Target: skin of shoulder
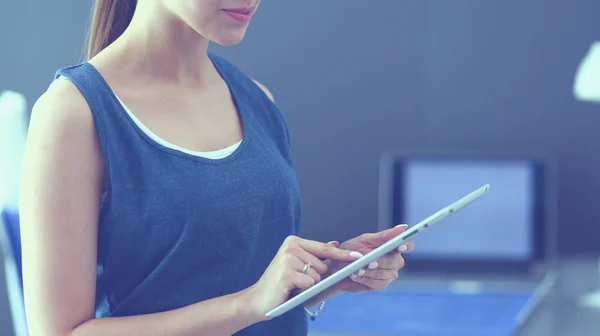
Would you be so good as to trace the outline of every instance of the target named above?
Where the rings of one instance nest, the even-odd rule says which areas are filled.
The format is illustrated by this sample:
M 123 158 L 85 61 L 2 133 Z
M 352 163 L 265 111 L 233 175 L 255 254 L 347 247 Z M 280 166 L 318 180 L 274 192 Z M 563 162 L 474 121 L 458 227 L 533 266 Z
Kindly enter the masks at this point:
M 74 84 L 67 80 L 59 79 L 38 99 L 33 108 L 23 157 L 20 186 L 20 205 L 25 299 L 28 321 L 33 335 L 67 335 L 76 326 L 93 318 L 96 280 L 97 224 L 104 169 L 95 129 L 94 120 L 88 104 Z
M 272 94 L 266 86 L 254 79 L 253 78 L 254 83 L 260 88 L 262 89 L 262 90 L 272 102 L 275 102 L 274 98 Z

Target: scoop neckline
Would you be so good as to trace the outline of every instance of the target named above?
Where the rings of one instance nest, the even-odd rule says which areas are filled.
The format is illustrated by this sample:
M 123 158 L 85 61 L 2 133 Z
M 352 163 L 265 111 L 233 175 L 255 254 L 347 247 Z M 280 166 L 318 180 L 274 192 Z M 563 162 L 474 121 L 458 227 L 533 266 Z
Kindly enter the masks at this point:
M 176 156 L 184 159 L 211 164 L 220 164 L 232 161 L 246 148 L 250 140 L 250 129 L 246 115 L 246 112 L 241 103 L 238 94 L 224 72 L 223 72 L 209 53 L 209 59 L 227 86 L 235 106 L 242 130 L 242 139 L 239 143 L 239 145 L 232 153 L 225 157 L 221 158 L 207 158 L 193 154 L 195 151 L 183 148 L 185 151 L 166 146 L 156 141 L 143 130 L 139 126 L 131 117 L 113 90 L 104 77 L 95 66 L 88 61 L 84 62 L 99 78 L 105 87 L 111 97 L 118 106 L 119 110 L 125 117 L 136 132 L 144 141 L 156 149 L 164 153 Z M 170 142 L 163 140 L 164 141 L 170 144 Z M 153 131 L 148 128 L 151 133 Z
M 232 154 L 241 144 L 243 140 L 241 140 L 233 144 L 223 148 L 211 151 L 192 151 L 177 145 L 162 138 L 155 133 L 138 118 L 137 117 L 118 96 L 117 94 L 113 92 L 121 105 L 128 115 L 134 122 L 138 128 L 154 141 L 165 147 L 185 153 L 195 156 L 202 157 L 213 160 L 226 157 Z M 229 153 L 224 156 L 223 157 L 224 153 Z

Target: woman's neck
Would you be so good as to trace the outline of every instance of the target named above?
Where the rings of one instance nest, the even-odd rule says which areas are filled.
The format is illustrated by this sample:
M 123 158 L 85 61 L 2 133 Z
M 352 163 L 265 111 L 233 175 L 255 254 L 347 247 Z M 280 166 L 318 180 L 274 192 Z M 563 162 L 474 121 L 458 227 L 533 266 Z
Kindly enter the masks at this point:
M 160 2 L 149 1 L 140 3 L 128 28 L 116 41 L 98 56 L 103 57 L 108 56 L 112 59 L 118 59 L 119 67 L 128 73 L 154 80 L 158 79 L 166 83 L 171 83 L 178 85 L 198 87 L 212 83 L 217 79 L 216 72 L 207 54 L 209 41 L 197 32 L 181 19 L 159 4 Z

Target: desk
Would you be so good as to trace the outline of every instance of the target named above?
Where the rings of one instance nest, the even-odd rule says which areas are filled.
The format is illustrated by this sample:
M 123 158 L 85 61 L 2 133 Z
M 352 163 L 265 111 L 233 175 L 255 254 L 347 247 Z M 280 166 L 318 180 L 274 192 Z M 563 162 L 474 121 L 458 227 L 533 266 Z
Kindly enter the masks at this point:
M 558 276 L 557 283 L 554 289 L 538 307 L 515 336 L 600 336 L 600 310 L 580 306 L 578 300 L 584 294 L 600 288 L 600 272 L 598 268 L 598 260 L 580 260 L 563 260 L 558 263 Z M 309 333 L 309 336 L 373 336 L 358 334 L 333 334 Z
M 600 288 L 600 274 L 597 260 L 569 260 L 559 262 L 559 272 L 558 281 L 555 289 L 538 308 L 521 329 L 515 336 L 598 336 L 600 328 L 600 310 L 582 307 L 578 305 L 578 300 L 581 295 Z M 5 307 L 0 307 L 0 335 L 12 335 L 5 328 L 10 328 L 10 316 Z M 371 335 L 345 335 L 337 334 L 333 335 L 310 333 L 309 336 L 373 336 Z M 4 276 L 0 276 L 0 303 L 4 301 L 3 284 Z M 0 275 L 2 270 L 0 264 Z
M 600 273 L 597 260 L 583 260 L 564 260 L 559 263 L 558 280 L 555 289 L 540 306 L 530 318 L 517 335 L 522 336 L 596 336 L 600 334 L 600 310 L 580 306 L 578 302 L 580 297 L 589 292 L 596 290 L 600 287 Z

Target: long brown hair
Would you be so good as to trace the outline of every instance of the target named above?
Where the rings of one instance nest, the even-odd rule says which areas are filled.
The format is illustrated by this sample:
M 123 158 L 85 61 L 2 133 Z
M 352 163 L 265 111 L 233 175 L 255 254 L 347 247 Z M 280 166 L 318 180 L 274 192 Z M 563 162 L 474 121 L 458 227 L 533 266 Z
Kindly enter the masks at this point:
M 88 60 L 92 58 L 105 48 L 115 41 L 125 30 L 129 25 L 131 21 L 137 4 L 137 0 L 96 0 L 93 13 L 91 26 L 89 31 L 87 57 Z

